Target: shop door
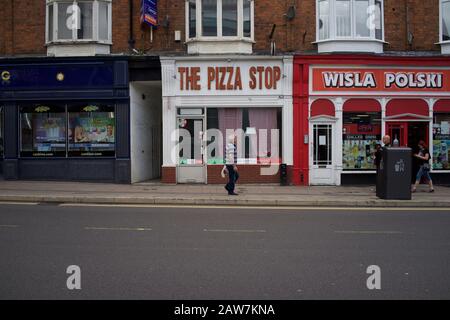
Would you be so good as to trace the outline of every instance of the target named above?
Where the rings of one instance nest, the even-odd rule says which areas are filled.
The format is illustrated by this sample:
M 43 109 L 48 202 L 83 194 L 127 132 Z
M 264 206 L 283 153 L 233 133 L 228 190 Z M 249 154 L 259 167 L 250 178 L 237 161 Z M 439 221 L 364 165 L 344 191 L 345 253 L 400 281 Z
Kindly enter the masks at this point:
M 428 122 L 408 122 L 408 135 L 407 146 L 412 149 L 412 154 L 415 154 L 419 152 L 418 144 L 421 139 L 429 146 L 429 141 L 428 139 L 429 135 L 428 126 Z M 413 157 L 412 166 L 412 181 L 414 181 L 417 173 L 420 167 L 421 163 L 416 157 Z
M 312 131 L 312 157 L 311 184 L 314 185 L 335 185 L 335 175 L 333 163 L 333 136 L 334 124 L 327 124 L 313 124 Z
M 398 140 L 398 146 L 403 147 L 405 147 L 409 144 L 407 143 L 408 137 L 408 126 L 407 122 L 401 122 L 397 123 L 387 123 L 386 131 L 387 133 L 391 138 L 391 145 L 393 146 L 395 145 L 394 141 Z
M 420 140 L 424 140 L 427 145 L 429 145 L 429 139 L 428 122 L 412 121 L 407 122 L 387 123 L 386 130 L 387 134 L 391 136 L 392 145 L 395 139 L 399 139 L 399 147 L 408 147 L 412 149 L 412 154 L 416 154 L 418 151 L 418 144 Z M 420 166 L 420 163 L 417 158 L 413 157 L 412 162 L 412 181 L 414 181 L 417 172 Z
M 191 117 L 189 118 L 178 118 L 179 137 L 178 154 L 177 179 L 177 183 L 206 183 L 206 168 L 204 158 L 204 131 L 204 117 L 195 118 Z

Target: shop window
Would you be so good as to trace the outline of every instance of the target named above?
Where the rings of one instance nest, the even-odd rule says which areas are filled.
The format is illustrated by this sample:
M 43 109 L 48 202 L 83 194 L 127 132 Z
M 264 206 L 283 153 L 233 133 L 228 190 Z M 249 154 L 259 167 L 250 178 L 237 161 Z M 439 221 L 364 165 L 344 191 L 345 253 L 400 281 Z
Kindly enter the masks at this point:
M 332 139 L 332 124 L 314 124 L 313 129 L 313 165 L 320 166 L 318 167 L 330 165 L 332 164 L 332 146 L 333 148 Z
M 186 34 L 189 53 L 251 53 L 253 40 L 253 0 L 186 0 Z
M 24 106 L 20 106 L 20 155 L 23 157 L 65 157 L 66 153 L 66 118 L 65 107 L 57 105 L 43 103 Z
M 381 112 L 344 112 L 343 123 L 343 170 L 375 170 L 376 168 L 374 155 L 376 150 L 376 145 L 380 143 L 381 137 Z
M 450 159 L 450 113 L 434 113 L 433 130 L 433 154 L 432 161 L 434 170 L 450 170 L 449 157 Z
M 238 164 L 268 164 L 281 163 L 281 152 L 282 148 L 281 143 L 282 139 L 281 134 L 282 129 L 281 116 L 281 109 L 277 108 L 207 108 L 207 146 L 211 149 L 208 149 L 208 164 L 223 164 L 225 160 L 224 157 L 224 150 L 230 133 L 235 132 L 237 136 Z M 214 142 L 214 146 L 223 146 L 221 151 L 211 147 Z M 213 135 L 220 131 L 221 137 Z M 221 142 L 214 140 L 218 138 L 222 138 Z
M 111 31 L 111 10 L 112 0 L 76 0 L 72 1 L 62 0 L 47 0 L 47 17 L 46 42 L 50 47 L 49 52 L 57 54 L 53 45 L 58 44 L 60 45 L 78 43 L 86 45 L 95 43 L 109 45 L 101 53 L 109 53 L 109 47 L 112 38 Z
M 114 106 L 109 105 L 91 104 L 84 104 L 75 106 L 72 105 L 68 107 L 69 123 L 68 139 L 69 143 L 68 148 L 68 155 L 71 157 L 78 157 L 115 156 L 115 130 L 116 132 Z
M 4 157 L 4 134 L 3 130 L 4 124 L 4 110 L 3 106 L 0 106 L 0 159 Z
M 383 51 L 383 43 L 384 39 L 383 26 L 383 0 L 317 0 L 317 40 L 319 52 L 347 51 L 374 52 L 378 53 Z

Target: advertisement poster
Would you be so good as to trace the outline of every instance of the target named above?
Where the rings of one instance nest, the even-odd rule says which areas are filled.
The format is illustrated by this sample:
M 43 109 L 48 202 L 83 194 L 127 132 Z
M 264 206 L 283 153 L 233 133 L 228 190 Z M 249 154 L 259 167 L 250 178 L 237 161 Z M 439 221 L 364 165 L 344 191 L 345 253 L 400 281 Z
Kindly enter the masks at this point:
M 374 155 L 376 148 L 376 144 L 380 142 L 377 140 L 377 136 L 370 137 L 370 136 L 365 137 L 360 135 L 355 135 L 354 137 L 350 135 L 345 135 L 343 142 L 343 170 L 372 170 L 376 169 Z
M 70 143 L 69 148 L 69 154 L 73 156 L 113 156 L 115 147 L 115 119 L 108 117 L 106 112 L 104 117 L 79 117 L 71 118 L 71 126 L 72 130 L 69 134 L 69 139 Z
M 65 117 L 49 117 L 47 115 L 35 115 L 33 121 L 34 134 L 33 141 L 33 156 L 57 156 L 61 152 L 65 155 Z
M 450 170 L 449 160 L 450 156 L 450 137 L 449 135 L 447 140 L 433 140 L 433 157 L 432 161 L 433 165 L 433 169 L 438 170 Z

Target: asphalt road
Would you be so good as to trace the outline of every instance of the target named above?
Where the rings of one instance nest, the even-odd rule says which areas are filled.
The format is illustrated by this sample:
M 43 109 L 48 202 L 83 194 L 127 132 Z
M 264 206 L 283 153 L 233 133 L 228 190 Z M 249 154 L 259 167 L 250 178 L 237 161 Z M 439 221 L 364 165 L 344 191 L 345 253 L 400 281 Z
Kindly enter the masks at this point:
M 214 208 L 193 208 L 115 207 L 0 204 L 0 299 L 444 299 L 450 299 L 450 210 L 346 210 Z M 371 265 L 378 265 L 381 271 L 381 290 L 369 290 L 366 285 L 367 269 Z M 65 284 L 69 275 L 66 271 L 69 265 L 78 265 L 81 271 L 81 290 L 69 290 Z

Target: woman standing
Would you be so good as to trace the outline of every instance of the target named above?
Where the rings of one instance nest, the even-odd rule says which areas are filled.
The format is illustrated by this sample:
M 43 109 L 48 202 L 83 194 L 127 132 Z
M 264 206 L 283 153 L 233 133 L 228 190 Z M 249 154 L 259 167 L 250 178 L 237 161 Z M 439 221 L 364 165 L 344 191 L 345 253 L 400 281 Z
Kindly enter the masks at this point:
M 419 159 L 420 165 L 419 171 L 418 172 L 416 176 L 416 181 L 413 187 L 412 192 L 415 192 L 419 184 L 422 177 L 424 177 L 428 180 L 430 189 L 429 192 L 434 192 L 434 190 L 432 180 L 429 173 L 430 171 L 430 153 L 423 140 L 420 140 L 418 144 L 419 149 L 419 153 L 418 154 L 414 154 L 415 157 Z

